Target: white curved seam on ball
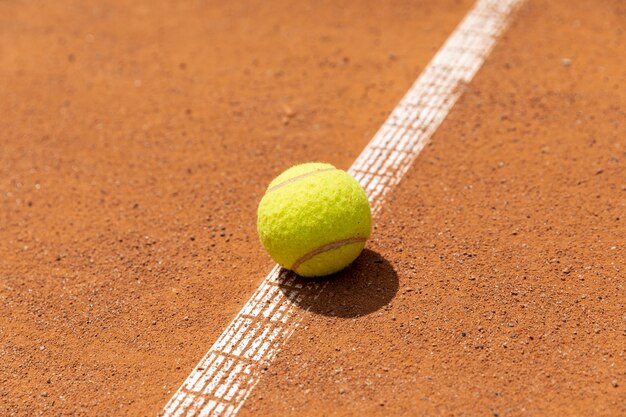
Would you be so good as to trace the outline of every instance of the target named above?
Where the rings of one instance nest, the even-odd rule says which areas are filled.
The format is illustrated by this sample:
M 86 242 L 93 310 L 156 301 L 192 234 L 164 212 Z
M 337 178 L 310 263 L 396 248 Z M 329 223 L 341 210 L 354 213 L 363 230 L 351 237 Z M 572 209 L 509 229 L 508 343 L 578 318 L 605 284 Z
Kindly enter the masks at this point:
M 276 185 L 267 189 L 266 194 L 284 186 L 300 180 L 313 175 L 324 172 L 335 171 L 339 169 L 332 167 L 334 168 L 327 168 L 313 171 L 303 174 L 297 176 Z
M 290 269 L 295 272 L 299 266 L 300 266 L 305 262 L 322 253 L 332 250 L 337 249 L 350 244 L 362 242 L 366 242 L 366 238 L 349 238 L 329 243 L 315 249 L 309 252 L 298 259 L 294 263 Z

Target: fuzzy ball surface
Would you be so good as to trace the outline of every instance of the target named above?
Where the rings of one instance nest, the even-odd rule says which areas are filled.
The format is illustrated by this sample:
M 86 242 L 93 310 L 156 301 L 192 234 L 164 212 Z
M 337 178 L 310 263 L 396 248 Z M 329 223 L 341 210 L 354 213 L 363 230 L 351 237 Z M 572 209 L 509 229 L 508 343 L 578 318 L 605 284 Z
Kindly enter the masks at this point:
M 326 163 L 307 163 L 291 167 L 273 180 L 268 187 L 259 205 L 257 213 L 257 228 L 262 244 L 274 260 L 283 267 L 294 271 L 299 275 L 309 277 L 329 275 L 343 269 L 356 259 L 363 249 L 371 230 L 371 212 L 365 191 L 355 179 L 346 172 Z

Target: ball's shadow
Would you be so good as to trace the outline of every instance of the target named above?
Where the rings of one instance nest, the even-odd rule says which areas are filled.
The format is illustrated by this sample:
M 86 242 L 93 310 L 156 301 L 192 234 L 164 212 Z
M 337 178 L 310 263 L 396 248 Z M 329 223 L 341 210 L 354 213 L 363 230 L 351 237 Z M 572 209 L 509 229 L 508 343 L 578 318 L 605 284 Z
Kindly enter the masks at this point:
M 335 274 L 326 277 L 314 278 L 301 277 L 290 271 L 283 270 L 279 279 L 279 286 L 286 296 L 295 304 L 302 308 L 318 314 L 337 317 L 354 318 L 366 315 L 378 310 L 391 302 L 397 292 L 399 285 L 397 274 L 389 262 L 379 254 L 371 250 L 365 249 L 359 257 L 347 268 Z

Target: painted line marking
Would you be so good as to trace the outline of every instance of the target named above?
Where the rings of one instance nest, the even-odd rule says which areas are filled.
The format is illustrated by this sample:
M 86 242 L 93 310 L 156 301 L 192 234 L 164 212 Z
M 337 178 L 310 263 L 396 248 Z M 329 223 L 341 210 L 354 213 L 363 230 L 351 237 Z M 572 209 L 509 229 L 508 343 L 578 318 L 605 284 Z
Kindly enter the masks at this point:
M 408 91 L 349 170 L 365 189 L 372 207 L 372 214 L 376 215 L 383 205 L 385 196 L 398 184 L 463 92 L 463 86 L 470 82 L 484 62 L 508 24 L 511 16 L 525 0 L 479 0 L 464 18 Z M 315 282 L 296 282 L 292 274 L 275 266 L 239 313 L 232 321 L 169 401 L 160 415 L 164 417 L 187 416 L 234 416 L 242 406 L 271 362 L 302 320 L 302 315 L 297 313 L 293 300 L 301 300 L 304 292 L 319 297 L 326 285 Z

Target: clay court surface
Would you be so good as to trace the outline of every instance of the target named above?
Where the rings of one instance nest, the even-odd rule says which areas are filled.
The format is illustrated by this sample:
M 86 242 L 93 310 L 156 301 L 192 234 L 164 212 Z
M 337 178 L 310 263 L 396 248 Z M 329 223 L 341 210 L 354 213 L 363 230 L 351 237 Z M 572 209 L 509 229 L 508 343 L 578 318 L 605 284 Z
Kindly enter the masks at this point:
M 156 416 L 274 266 L 256 235 L 256 207 L 270 180 L 292 164 L 324 160 L 346 170 L 474 3 L 470 0 L 365 2 L 349 1 L 167 2 L 0 1 L 0 416 Z M 351 267 L 331 278 L 320 297 L 305 298 L 297 307 L 301 323 L 269 366 L 237 415 L 242 416 L 626 416 L 626 66 L 626 4 L 619 0 L 527 0 L 517 12 L 491 54 L 400 184 L 386 198 L 365 251 Z

